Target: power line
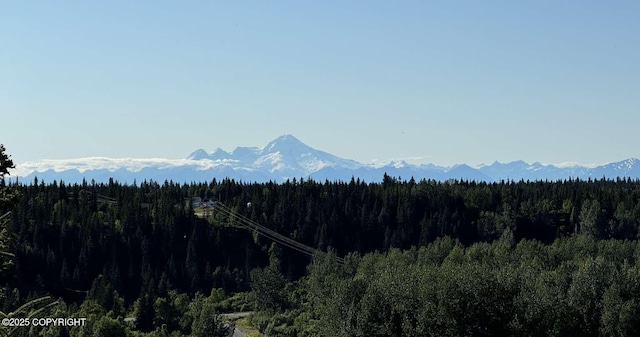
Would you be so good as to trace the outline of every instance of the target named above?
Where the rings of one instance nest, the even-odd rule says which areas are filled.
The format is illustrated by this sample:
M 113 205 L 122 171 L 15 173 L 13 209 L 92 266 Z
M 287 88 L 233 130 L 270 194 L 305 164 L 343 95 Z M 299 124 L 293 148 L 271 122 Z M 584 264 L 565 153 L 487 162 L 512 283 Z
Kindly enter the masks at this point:
M 326 254 L 326 253 L 297 241 L 274 231 L 254 221 L 243 215 L 239 214 L 221 203 L 219 202 L 213 206 L 217 209 L 224 215 L 228 216 L 231 219 L 237 220 L 241 226 L 255 231 L 259 234 L 272 240 L 277 243 L 290 248 L 307 255 L 312 256 L 318 253 Z M 339 264 L 344 264 L 344 258 L 336 257 Z

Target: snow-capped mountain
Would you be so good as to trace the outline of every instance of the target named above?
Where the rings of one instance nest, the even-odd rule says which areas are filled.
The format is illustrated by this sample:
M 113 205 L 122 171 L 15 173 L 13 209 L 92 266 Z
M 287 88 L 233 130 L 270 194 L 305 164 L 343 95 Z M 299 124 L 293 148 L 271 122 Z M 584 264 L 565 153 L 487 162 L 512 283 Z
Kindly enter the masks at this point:
M 592 172 L 592 176 L 596 178 L 603 177 L 614 177 L 612 176 L 621 177 L 640 177 L 640 160 L 635 158 L 631 158 L 626 160 L 618 162 L 608 164 L 594 168 Z
M 401 160 L 384 163 L 363 164 L 353 160 L 341 158 L 310 147 L 291 135 L 282 135 L 262 147 L 238 147 L 230 152 L 218 148 L 211 152 L 201 149 L 194 151 L 185 159 L 168 159 L 150 158 L 142 159 L 122 158 L 116 159 L 99 157 L 64 160 L 48 160 L 18 164 L 11 177 L 18 177 L 22 181 L 29 181 L 36 177 L 45 181 L 81 182 L 82 180 L 102 182 L 111 178 L 123 182 L 150 180 L 160 181 L 171 180 L 178 182 L 207 181 L 228 178 L 244 181 L 271 181 L 280 182 L 294 178 L 310 178 L 317 181 L 334 180 L 348 181 L 353 177 L 369 182 L 381 181 L 385 174 L 407 180 L 412 177 L 416 180 L 427 179 L 439 180 L 460 179 L 480 181 L 523 180 L 561 180 L 571 178 L 592 179 L 626 177 L 640 179 L 640 160 L 633 158 L 596 167 L 571 164 L 556 165 L 516 161 L 508 163 L 495 162 L 490 165 L 481 165 L 475 168 L 463 164 L 445 167 L 428 164 L 413 165 Z
M 209 160 L 215 162 L 225 161 L 231 165 L 251 170 L 263 171 L 282 176 L 283 180 L 289 177 L 305 177 L 326 167 L 337 167 L 351 169 L 357 169 L 364 165 L 352 160 L 343 159 L 325 152 L 309 147 L 292 135 L 286 134 L 275 139 L 262 148 L 252 147 L 238 147 L 230 153 L 219 148 L 209 154 L 204 149 L 199 149 L 190 154 L 186 159 L 193 160 Z

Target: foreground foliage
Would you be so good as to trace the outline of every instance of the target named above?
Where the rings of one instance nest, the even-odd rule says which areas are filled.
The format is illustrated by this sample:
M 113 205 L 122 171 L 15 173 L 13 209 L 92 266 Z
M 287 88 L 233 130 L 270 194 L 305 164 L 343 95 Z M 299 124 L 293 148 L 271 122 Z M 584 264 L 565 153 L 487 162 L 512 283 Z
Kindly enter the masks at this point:
M 524 240 L 514 246 L 507 237 L 491 244 L 479 243 L 466 248 L 452 239 L 440 239 L 425 247 L 403 251 L 394 249 L 389 252 L 347 256 L 345 265 L 339 265 L 333 256 L 318 257 L 309 268 L 309 275 L 294 285 L 289 295 L 291 306 L 284 310 L 262 312 L 254 317 L 254 325 L 258 326 L 269 336 L 536 336 L 636 336 L 640 334 L 640 243 L 635 241 L 607 240 L 598 241 L 586 235 L 578 235 L 567 239 L 560 239 L 550 245 Z

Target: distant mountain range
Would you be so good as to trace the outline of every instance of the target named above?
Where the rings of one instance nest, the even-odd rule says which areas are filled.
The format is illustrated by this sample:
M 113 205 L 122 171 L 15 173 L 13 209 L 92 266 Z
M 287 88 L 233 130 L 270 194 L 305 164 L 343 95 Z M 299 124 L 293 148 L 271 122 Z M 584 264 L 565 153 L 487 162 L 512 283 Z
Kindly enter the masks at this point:
M 381 181 L 385 173 L 390 176 L 416 180 L 429 179 L 441 181 L 459 179 L 480 181 L 523 180 L 562 180 L 570 178 L 597 179 L 604 177 L 612 179 L 620 177 L 640 178 L 640 160 L 633 158 L 596 167 L 556 165 L 530 164 L 518 161 L 473 167 L 463 164 L 446 167 L 429 164 L 412 165 L 404 161 L 392 161 L 382 164 L 365 164 L 352 160 L 344 159 L 310 147 L 291 135 L 283 135 L 270 142 L 264 148 L 250 147 L 238 147 L 229 153 L 219 148 L 209 153 L 202 149 L 195 150 L 185 159 L 160 159 L 156 158 L 140 159 L 123 158 L 118 159 L 98 157 L 64 160 L 46 160 L 39 162 L 29 162 L 19 165 L 14 176 L 18 176 L 20 181 L 30 181 L 36 178 L 49 182 L 56 180 L 70 183 L 93 180 L 103 182 L 113 179 L 124 183 L 140 182 L 146 180 L 184 182 L 210 181 L 214 178 L 219 179 L 230 178 L 247 182 L 284 181 L 295 178 L 310 178 L 318 181 L 331 180 L 349 181 L 353 177 L 369 182 Z

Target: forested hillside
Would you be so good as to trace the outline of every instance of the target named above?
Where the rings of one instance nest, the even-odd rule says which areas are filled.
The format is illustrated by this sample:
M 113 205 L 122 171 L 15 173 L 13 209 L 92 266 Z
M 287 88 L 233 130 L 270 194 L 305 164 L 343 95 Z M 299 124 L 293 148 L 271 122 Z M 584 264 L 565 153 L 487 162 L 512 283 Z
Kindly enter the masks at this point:
M 109 324 L 122 327 L 122 317 L 135 316 L 137 323 L 122 330 L 190 335 L 198 314 L 188 303 L 205 303 L 203 293 L 217 311 L 229 310 L 229 295 L 254 289 L 245 301 L 265 312 L 255 317 L 256 324 L 276 335 L 280 325 L 283 336 L 426 336 L 567 335 L 567 331 L 583 331 L 577 335 L 619 335 L 635 329 L 636 319 L 614 315 L 634 315 L 640 304 L 640 293 L 633 287 L 637 256 L 636 240 L 640 226 L 640 180 L 481 183 L 462 181 L 446 182 L 403 180 L 385 176 L 382 183 L 294 180 L 283 183 L 246 183 L 230 180 L 186 184 L 143 182 L 125 185 L 112 181 L 106 184 L 31 181 L 2 187 L 15 193 L 14 201 L 3 206 L 12 213 L 5 226 L 13 265 L 5 268 L 3 312 L 11 311 L 28 300 L 47 295 L 61 299 L 60 312 L 88 314 L 90 304 L 102 311 L 94 320 L 113 320 Z M 216 200 L 256 222 L 307 245 L 347 258 L 346 264 L 326 267 L 331 256 L 312 258 L 284 247 L 274 248 L 271 241 L 240 227 L 238 223 L 211 208 L 194 210 L 191 200 L 195 197 Z M 83 330 L 60 328 L 55 333 L 77 335 L 100 328 L 94 326 Z M 628 325 L 607 325 L 625 318 Z M 177 316 L 192 317 L 182 323 Z M 582 321 L 565 322 L 566 317 Z M 330 268 L 319 274 L 318 268 Z
M 388 252 L 348 256 L 344 265 L 340 265 L 332 256 L 317 259 L 310 267 L 310 274 L 301 282 L 290 285 L 279 309 L 265 308 L 252 321 L 270 336 L 489 336 L 638 336 L 640 332 L 640 246 L 636 241 L 598 240 L 583 234 L 562 238 L 549 245 L 524 239 L 515 246 L 507 236 L 492 243 L 478 243 L 465 247 L 448 238 L 436 240 L 433 244 L 404 251 L 393 249 Z
M 41 287 L 63 296 L 65 288 L 87 290 L 97 275 L 103 274 L 129 303 L 138 297 L 141 286 L 170 283 L 173 288 L 192 293 L 219 286 L 230 292 L 248 288 L 247 272 L 266 263 L 266 248 L 271 243 L 235 226 L 224 217 L 215 215 L 209 221 L 196 217 L 189 201 L 192 197 L 217 198 L 226 205 L 263 225 L 308 245 L 325 250 L 331 246 L 340 257 L 350 252 L 363 253 L 425 245 L 439 237 L 450 236 L 467 246 L 477 242 L 490 242 L 509 232 L 517 241 L 523 238 L 549 243 L 560 237 L 582 232 L 597 238 L 636 239 L 640 214 L 640 183 L 636 181 L 584 181 L 488 184 L 467 182 L 448 183 L 401 181 L 387 177 L 382 184 L 365 184 L 356 180 L 347 183 L 335 182 L 293 181 L 281 184 L 245 184 L 229 180 L 204 184 L 179 185 L 170 183 L 145 182 L 130 186 L 115 183 L 72 185 L 38 182 L 17 186 L 18 200 L 13 209 L 12 229 L 16 242 L 17 283 L 26 287 Z M 302 276 L 310 259 L 284 249 L 282 268 L 291 280 Z

